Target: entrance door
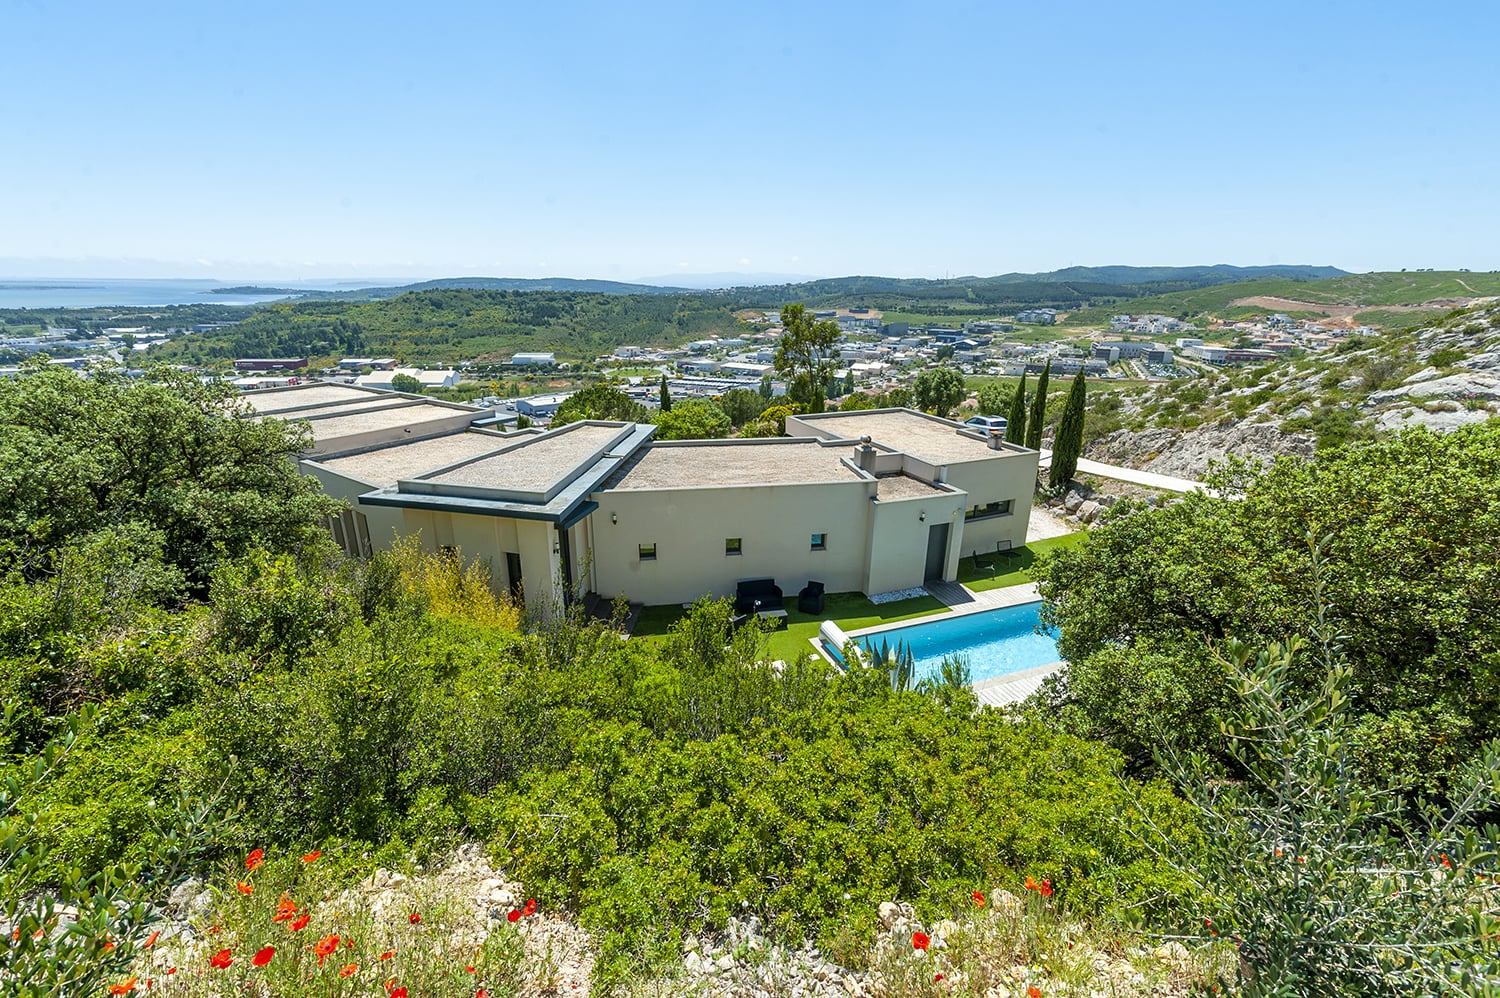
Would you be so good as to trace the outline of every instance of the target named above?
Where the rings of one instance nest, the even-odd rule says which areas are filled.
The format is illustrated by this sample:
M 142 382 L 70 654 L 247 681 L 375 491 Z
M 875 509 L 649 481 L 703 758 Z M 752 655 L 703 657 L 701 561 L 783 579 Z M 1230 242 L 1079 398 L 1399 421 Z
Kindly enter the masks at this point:
M 948 544 L 949 524 L 944 523 L 930 526 L 926 557 L 924 579 L 928 581 L 943 580 Z
M 523 600 L 523 583 L 520 557 L 518 553 L 510 552 L 505 552 L 505 561 L 511 597 L 518 603 Z

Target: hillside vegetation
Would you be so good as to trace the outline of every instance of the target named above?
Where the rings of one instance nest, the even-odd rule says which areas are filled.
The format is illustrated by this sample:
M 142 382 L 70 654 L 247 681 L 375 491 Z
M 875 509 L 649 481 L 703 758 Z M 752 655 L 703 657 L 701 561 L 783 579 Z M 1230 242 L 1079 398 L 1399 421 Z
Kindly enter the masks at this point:
M 1328 314 L 1322 306 L 1353 306 L 1372 311 L 1388 306 L 1415 306 L 1438 301 L 1438 310 L 1452 306 L 1453 300 L 1500 295 L 1500 274 L 1488 273 L 1424 271 L 1348 274 L 1316 280 L 1277 278 L 1223 284 L 1138 298 L 1129 303 L 1129 313 L 1157 313 L 1184 318 L 1205 316 L 1233 320 L 1279 311 L 1311 317 Z M 1076 310 L 1062 322 L 1068 326 L 1106 326 L 1113 311 L 1108 305 Z M 1277 298 L 1307 305 L 1303 310 L 1291 304 L 1273 309 L 1263 305 L 1235 306 L 1232 301 L 1255 297 Z

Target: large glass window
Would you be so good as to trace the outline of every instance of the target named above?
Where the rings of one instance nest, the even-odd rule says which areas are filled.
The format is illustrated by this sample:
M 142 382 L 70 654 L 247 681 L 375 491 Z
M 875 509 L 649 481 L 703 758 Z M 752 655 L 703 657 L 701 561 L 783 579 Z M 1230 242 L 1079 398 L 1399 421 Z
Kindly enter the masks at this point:
M 965 511 L 965 520 L 970 521 L 1011 514 L 1013 500 L 992 501 L 986 504 L 973 506 Z

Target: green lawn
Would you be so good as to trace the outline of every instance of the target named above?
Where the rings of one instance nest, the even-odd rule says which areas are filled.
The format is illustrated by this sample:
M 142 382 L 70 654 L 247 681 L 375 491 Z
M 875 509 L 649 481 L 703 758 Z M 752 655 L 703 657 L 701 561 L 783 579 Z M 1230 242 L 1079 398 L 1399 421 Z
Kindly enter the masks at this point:
M 811 650 L 807 640 L 815 636 L 823 620 L 834 620 L 845 632 L 948 611 L 935 597 L 925 596 L 878 605 L 859 593 L 826 594 L 824 614 L 809 615 L 798 612 L 795 594 L 783 601 L 788 614 L 785 626 L 767 634 L 766 658 L 790 660 Z M 686 612 L 678 605 L 644 607 L 632 634 L 632 638 L 659 639 Z
M 992 561 L 996 564 L 994 574 L 987 570 L 976 569 L 971 555 L 964 557 L 959 564 L 958 581 L 972 590 L 979 591 L 1022 584 L 1031 581 L 1028 571 L 1040 555 L 1049 551 L 1076 546 L 1082 543 L 1088 531 L 1078 531 L 1065 535 L 1031 542 L 1008 558 L 981 551 L 979 555 L 981 561 Z

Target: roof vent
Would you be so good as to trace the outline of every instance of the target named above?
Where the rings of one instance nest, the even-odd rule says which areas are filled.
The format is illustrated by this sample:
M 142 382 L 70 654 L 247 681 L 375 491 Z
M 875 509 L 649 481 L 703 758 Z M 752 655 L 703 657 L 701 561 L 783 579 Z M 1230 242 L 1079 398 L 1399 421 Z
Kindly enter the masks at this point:
M 998 429 L 991 429 L 988 434 L 988 445 L 991 450 L 1003 450 L 1004 432 Z
M 869 435 L 862 435 L 859 445 L 856 449 L 856 463 L 861 470 L 874 474 L 876 453 Z

